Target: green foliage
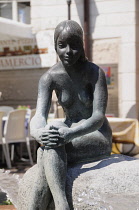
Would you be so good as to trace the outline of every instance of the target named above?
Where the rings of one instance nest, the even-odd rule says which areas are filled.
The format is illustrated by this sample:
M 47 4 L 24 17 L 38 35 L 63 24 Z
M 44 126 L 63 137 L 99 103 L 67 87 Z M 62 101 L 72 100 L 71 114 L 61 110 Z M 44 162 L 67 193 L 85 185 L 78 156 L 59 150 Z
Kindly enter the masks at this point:
M 13 205 L 11 201 L 9 200 L 5 200 L 7 201 L 3 201 L 1 204 L 0 202 L 0 205 Z
M 16 108 L 19 110 L 23 109 L 24 110 L 29 109 L 30 108 L 29 104 L 28 106 L 22 105 L 20 105 Z

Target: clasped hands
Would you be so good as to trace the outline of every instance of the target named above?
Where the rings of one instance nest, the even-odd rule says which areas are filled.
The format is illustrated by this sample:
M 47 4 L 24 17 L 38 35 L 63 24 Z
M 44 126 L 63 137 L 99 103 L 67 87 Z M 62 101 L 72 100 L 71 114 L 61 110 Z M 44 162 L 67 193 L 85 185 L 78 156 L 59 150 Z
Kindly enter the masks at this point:
M 70 129 L 67 127 L 62 127 L 58 128 L 54 126 L 49 126 L 51 127 L 46 127 L 46 130 L 42 132 L 41 139 L 42 144 L 44 145 L 46 149 L 50 149 L 58 147 L 66 144 L 67 142 L 68 144 L 68 139 L 67 139 L 69 132 Z

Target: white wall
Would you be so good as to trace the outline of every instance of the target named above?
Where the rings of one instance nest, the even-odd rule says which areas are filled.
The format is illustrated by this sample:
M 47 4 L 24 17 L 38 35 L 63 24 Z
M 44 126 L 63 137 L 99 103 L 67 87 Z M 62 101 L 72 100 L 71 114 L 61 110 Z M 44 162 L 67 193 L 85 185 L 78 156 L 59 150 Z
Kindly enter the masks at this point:
M 137 0 L 136 1 L 136 104 L 137 104 L 136 109 L 137 115 L 139 119 L 139 1 Z
M 42 30 L 48 30 L 52 29 L 53 30 L 57 25 L 59 23 L 64 20 L 66 20 L 68 15 L 67 6 L 66 0 L 42 0 L 31 0 L 31 17 L 33 28 L 35 32 Z M 72 0 L 71 9 L 71 17 L 80 24 L 83 25 L 83 0 Z
M 111 39 L 115 39 L 116 40 L 112 43 L 116 43 L 118 38 L 119 42 L 117 44 L 119 55 L 115 57 L 115 63 L 117 59 L 119 67 L 119 75 L 118 73 L 119 81 L 119 109 L 121 117 L 137 117 L 136 100 L 136 59 L 135 61 L 136 53 L 136 37 L 135 30 L 136 18 L 135 20 L 136 12 L 135 14 L 136 9 L 134 0 L 126 0 L 126 2 L 121 0 L 91 0 L 91 4 L 90 11 L 92 11 L 91 16 L 91 24 L 92 38 L 95 40 L 102 40 L 106 42 Z M 114 59 L 111 53 L 109 55 L 110 64 Z M 105 57 L 104 60 L 105 63 Z

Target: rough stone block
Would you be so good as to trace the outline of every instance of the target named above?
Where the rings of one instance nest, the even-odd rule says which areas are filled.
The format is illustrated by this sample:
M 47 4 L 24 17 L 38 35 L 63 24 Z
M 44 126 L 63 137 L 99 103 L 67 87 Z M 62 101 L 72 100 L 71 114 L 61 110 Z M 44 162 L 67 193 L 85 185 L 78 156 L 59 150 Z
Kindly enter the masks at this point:
M 133 203 L 135 208 L 138 200 L 139 190 L 139 160 L 131 157 L 120 155 L 113 155 L 98 161 L 82 163 L 72 166 L 68 168 L 66 189 L 67 193 L 67 197 L 70 204 L 70 208 L 80 210 L 86 209 L 88 210 L 104 208 L 116 210 L 121 210 L 133 209 Z M 30 169 L 26 173 L 21 181 L 19 186 L 18 205 L 18 209 L 22 210 L 26 210 L 31 196 L 31 191 L 34 181 L 37 170 L 37 164 Z M 116 204 L 118 199 L 118 205 Z

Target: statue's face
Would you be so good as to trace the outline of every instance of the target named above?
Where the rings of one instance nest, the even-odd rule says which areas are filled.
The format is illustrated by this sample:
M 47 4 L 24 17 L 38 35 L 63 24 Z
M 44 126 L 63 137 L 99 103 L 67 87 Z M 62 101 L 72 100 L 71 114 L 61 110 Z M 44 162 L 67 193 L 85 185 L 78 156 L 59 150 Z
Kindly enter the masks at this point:
M 68 33 L 66 32 L 62 32 L 58 38 L 57 43 L 57 53 L 60 59 L 65 66 L 71 66 L 75 64 L 77 62 L 81 55 L 82 49 L 82 47 L 77 36 L 72 35 L 68 35 Z

